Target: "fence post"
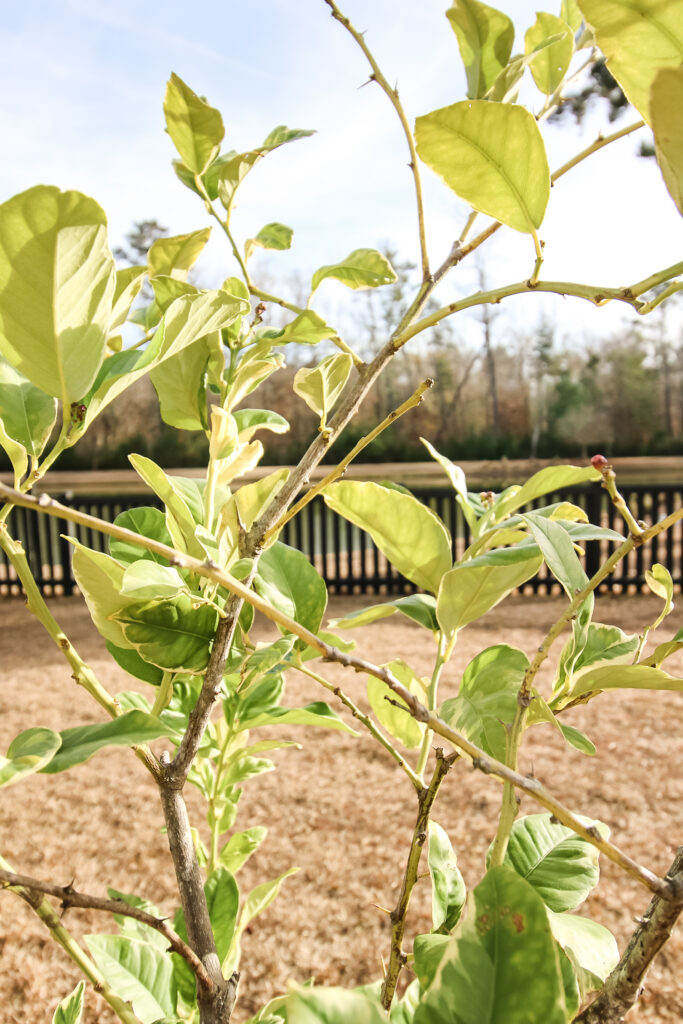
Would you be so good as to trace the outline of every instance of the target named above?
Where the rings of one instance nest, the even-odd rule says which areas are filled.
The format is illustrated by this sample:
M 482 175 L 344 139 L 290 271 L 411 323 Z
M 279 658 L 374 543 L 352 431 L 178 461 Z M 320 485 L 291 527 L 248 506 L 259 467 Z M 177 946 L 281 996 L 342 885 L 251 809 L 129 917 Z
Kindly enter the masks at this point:
M 593 486 L 585 494 L 585 510 L 590 523 L 603 526 L 603 510 L 606 493 L 601 487 Z M 599 539 L 585 542 L 585 571 L 590 579 L 598 571 L 602 563 L 602 543 Z

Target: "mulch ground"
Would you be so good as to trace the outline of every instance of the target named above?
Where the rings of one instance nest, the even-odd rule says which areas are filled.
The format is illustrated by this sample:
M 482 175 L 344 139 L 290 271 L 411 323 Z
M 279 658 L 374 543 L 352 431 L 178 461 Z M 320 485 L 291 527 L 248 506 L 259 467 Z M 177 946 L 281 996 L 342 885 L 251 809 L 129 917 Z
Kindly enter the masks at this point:
M 251 927 L 243 942 L 242 976 L 236 1022 L 243 1021 L 291 980 L 353 986 L 379 977 L 389 945 L 389 920 L 384 910 L 395 902 L 416 813 L 410 786 L 386 753 L 370 739 L 320 730 L 289 729 L 288 735 L 305 746 L 274 752 L 278 770 L 247 782 L 236 826 L 267 825 L 269 836 L 238 876 L 243 891 L 298 864 L 300 871 L 285 882 L 280 897 Z M 107 885 L 150 898 L 171 916 L 175 908 L 175 881 L 153 783 L 130 751 L 113 749 L 65 775 L 33 777 L 0 793 L 0 853 L 20 872 L 103 895 Z M 683 695 L 625 692 L 604 696 L 566 718 L 589 734 L 599 749 L 594 759 L 566 749 L 553 729 L 537 727 L 528 734 L 521 769 L 532 770 L 574 809 L 609 823 L 613 840 L 638 861 L 663 875 L 683 837 L 682 815 Z M 75 686 L 59 653 L 19 600 L 0 603 L 0 752 L 20 730 L 36 724 L 58 729 L 98 720 L 98 710 Z M 0 892 L 0 1024 L 43 1024 L 79 975 L 29 910 L 14 895 Z M 448 830 L 468 885 L 477 883 L 494 829 L 501 793 L 499 783 L 459 764 L 445 780 L 433 817 Z M 504 641 L 531 654 L 564 605 L 560 598 L 513 598 L 464 632 L 442 688 L 448 697 L 467 662 L 485 646 Z M 678 1024 L 683 1018 L 683 930 L 681 926 L 650 972 L 642 1001 L 630 1019 L 654 1024 Z M 614 931 L 621 949 L 650 900 L 647 892 L 603 859 L 601 884 L 583 909 Z M 432 641 L 420 628 L 398 615 L 355 633 L 360 654 L 376 662 L 404 657 L 421 674 L 429 673 Z M 82 655 L 112 692 L 130 687 L 130 679 L 111 662 L 79 599 L 51 601 L 52 610 Z M 646 597 L 600 598 L 596 618 L 634 631 L 656 616 L 661 603 Z M 408 936 L 430 929 L 428 883 L 418 883 L 409 921 Z M 76 936 L 112 928 L 102 914 L 71 910 L 64 920 Z M 292 705 L 326 698 L 312 681 L 291 675 L 286 703 Z M 329 665 L 322 671 L 363 703 L 364 679 Z M 115 1018 L 93 992 L 87 994 L 86 1024 L 110 1024 Z M 199 794 L 187 787 L 191 819 L 202 828 L 203 812 Z M 329 610 L 332 617 L 371 599 L 334 599 Z M 683 617 L 675 611 L 665 626 L 665 639 L 683 624 Z M 669 670 L 683 675 L 683 660 L 670 659 Z M 521 813 L 537 810 L 525 797 Z

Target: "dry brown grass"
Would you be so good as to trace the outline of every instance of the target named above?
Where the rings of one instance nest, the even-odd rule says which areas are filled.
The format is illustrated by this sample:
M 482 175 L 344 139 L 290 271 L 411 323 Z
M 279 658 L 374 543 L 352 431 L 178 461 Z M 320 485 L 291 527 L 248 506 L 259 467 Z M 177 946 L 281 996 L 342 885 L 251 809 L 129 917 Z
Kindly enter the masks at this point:
M 395 765 L 369 738 L 291 729 L 289 734 L 305 744 L 303 750 L 276 751 L 277 771 L 247 782 L 237 826 L 266 824 L 270 836 L 238 877 L 244 890 L 297 864 L 302 870 L 286 882 L 281 895 L 245 936 L 237 1021 L 244 1020 L 291 979 L 355 985 L 379 976 L 388 947 L 388 918 L 379 908 L 393 904 L 415 816 L 411 791 Z M 171 914 L 175 907 L 175 883 L 153 782 L 130 752 L 114 750 L 65 775 L 36 777 L 0 793 L 0 852 L 20 871 L 103 894 L 106 885 L 147 896 Z M 663 874 L 683 838 L 679 805 L 683 796 L 681 694 L 622 693 L 608 695 L 572 713 L 571 721 L 589 733 L 599 747 L 595 759 L 568 751 L 549 728 L 534 729 L 524 749 L 523 771 L 531 768 L 574 809 L 601 818 L 611 826 L 613 839 L 637 859 Z M 0 701 L 0 751 L 21 729 L 37 724 L 60 728 L 97 720 L 99 710 L 77 691 L 59 654 L 18 601 L 0 603 L 0 661 L 4 673 Z M 0 1024 L 41 1024 L 50 1020 L 55 1004 L 76 984 L 77 972 L 52 942 L 40 922 L 12 895 L 0 892 Z M 498 783 L 460 765 L 448 776 L 436 805 L 435 818 L 449 830 L 468 884 L 479 879 L 501 794 Z M 513 599 L 465 632 L 443 686 L 445 697 L 469 659 L 484 646 L 504 641 L 531 653 L 563 605 L 560 598 Z M 653 1024 L 678 1024 L 683 1017 L 681 976 L 683 937 L 680 929 L 652 969 L 642 1002 L 632 1019 Z M 604 862 L 601 884 L 584 909 L 613 930 L 622 946 L 648 903 L 648 893 Z M 429 672 L 431 640 L 417 626 L 398 616 L 357 632 L 360 651 L 376 662 L 403 656 L 421 673 Z M 77 647 L 112 691 L 130 687 L 130 681 L 109 659 L 78 598 L 52 601 L 53 610 Z M 646 597 L 601 600 L 597 619 L 636 629 L 659 605 Z M 408 934 L 430 929 L 428 886 L 420 883 L 412 909 Z M 70 910 L 65 921 L 77 936 L 109 927 L 102 915 Z M 322 699 L 313 682 L 291 677 L 286 701 L 291 704 Z M 365 680 L 330 665 L 323 671 L 362 702 Z M 101 1000 L 89 992 L 86 1022 L 109 1024 L 113 1019 Z M 201 801 L 191 787 L 188 796 L 192 818 L 201 822 Z M 337 614 L 353 605 L 348 599 L 334 601 L 329 613 Z M 683 622 L 676 612 L 669 621 L 677 629 Z M 536 810 L 525 797 L 522 813 Z M 683 674 L 683 659 L 670 667 Z

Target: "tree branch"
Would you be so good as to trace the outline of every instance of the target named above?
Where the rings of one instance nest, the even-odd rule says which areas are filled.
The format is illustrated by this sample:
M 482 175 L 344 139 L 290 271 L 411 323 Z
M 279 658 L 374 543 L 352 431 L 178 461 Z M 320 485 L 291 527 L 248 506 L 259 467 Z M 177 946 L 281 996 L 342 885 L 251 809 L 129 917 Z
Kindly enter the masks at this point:
M 70 885 L 62 886 L 5 870 L 0 869 L 0 882 L 5 886 L 16 886 L 53 896 L 59 899 L 63 909 L 73 908 L 97 910 L 132 918 L 159 932 L 167 939 L 172 950 L 183 958 L 188 964 L 197 978 L 199 984 L 210 988 L 213 984 L 200 960 L 194 952 L 171 927 L 166 919 L 156 917 L 120 899 L 110 899 L 77 892 Z
M 170 851 L 174 865 L 190 945 L 197 955 L 211 982 L 211 988 L 198 986 L 197 998 L 202 1024 L 229 1024 L 235 1000 L 239 975 L 237 971 L 227 981 L 223 977 L 207 907 L 202 877 L 195 852 L 187 809 L 180 789 L 162 781 L 159 786 L 162 807 L 166 824 Z
M 597 998 L 574 1019 L 574 1024 L 620 1024 L 638 999 L 646 973 L 655 956 L 667 941 L 677 920 L 683 909 L 683 846 L 679 848 L 666 878 L 673 891 L 673 896 L 668 899 L 655 895 L 632 937 L 618 964 L 608 977 Z
M 143 1024 L 134 1012 L 131 1003 L 120 998 L 109 985 L 94 962 L 79 945 L 63 924 L 61 919 L 48 899 L 36 890 L 19 886 L 8 886 L 7 891 L 12 892 L 30 907 L 50 932 L 53 939 L 76 965 L 92 985 L 95 991 L 102 996 L 123 1024 Z M 0 857 L 0 864 L 9 866 L 4 858 Z
M 436 748 L 436 763 L 432 777 L 428 787 L 418 791 L 418 812 L 401 888 L 396 905 L 390 916 L 392 924 L 390 958 L 384 979 L 380 998 L 385 1011 L 389 1012 L 401 971 L 406 962 L 406 955 L 402 948 L 407 913 L 412 892 L 417 881 L 419 865 L 423 847 L 428 837 L 428 824 L 432 808 L 441 784 L 452 765 L 459 755 L 455 753 L 445 757 L 442 748 Z

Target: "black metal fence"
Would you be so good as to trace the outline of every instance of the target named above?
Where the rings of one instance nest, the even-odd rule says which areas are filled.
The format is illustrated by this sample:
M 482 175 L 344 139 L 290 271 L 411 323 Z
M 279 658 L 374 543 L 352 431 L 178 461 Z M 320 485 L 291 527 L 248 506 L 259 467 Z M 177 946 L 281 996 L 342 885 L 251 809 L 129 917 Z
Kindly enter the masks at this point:
M 417 589 L 391 566 L 368 534 L 331 511 L 318 496 L 297 517 L 285 526 L 280 539 L 304 552 L 324 578 L 331 594 L 373 593 L 378 594 L 408 593 Z M 72 546 L 65 537 L 74 537 L 91 548 L 107 551 L 107 539 L 105 535 L 73 523 L 15 506 L 7 523 L 13 535 L 23 543 L 35 579 L 46 596 L 70 595 L 77 589 L 71 568 Z M 600 588 L 612 591 L 637 590 L 644 586 L 644 572 L 654 561 L 667 566 L 678 589 L 683 588 L 683 523 L 679 520 L 672 529 L 654 538 L 649 545 L 632 550 Z M 624 497 L 637 519 L 652 525 L 683 505 L 683 483 L 657 486 L 635 485 L 623 489 Z M 439 515 L 451 531 L 454 558 L 460 557 L 470 542 L 470 531 L 452 491 L 416 488 L 415 495 Z M 623 522 L 601 487 L 595 486 L 547 495 L 539 505 L 565 499 L 585 509 L 590 521 L 624 532 Z M 139 505 L 160 505 L 153 495 L 93 496 L 58 497 L 64 505 L 110 521 L 123 511 Z M 585 543 L 585 572 L 592 576 L 613 548 L 609 540 Z M 12 566 L 0 550 L 0 596 L 20 596 L 21 589 Z M 524 585 L 523 591 L 543 594 L 560 592 L 559 586 L 543 565 L 539 575 Z

